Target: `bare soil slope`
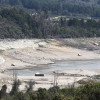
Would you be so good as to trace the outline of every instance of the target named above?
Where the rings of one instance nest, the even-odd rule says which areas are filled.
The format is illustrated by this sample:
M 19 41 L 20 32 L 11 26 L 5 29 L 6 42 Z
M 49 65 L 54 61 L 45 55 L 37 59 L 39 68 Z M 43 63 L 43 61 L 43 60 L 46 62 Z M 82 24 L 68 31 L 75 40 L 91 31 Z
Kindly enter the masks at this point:
M 5 51 L 2 52 L 4 53 L 1 53 L 1 60 L 2 66 L 1 64 L 1 69 L 12 69 L 14 67 L 22 69 L 23 68 L 33 67 L 41 64 L 45 64 L 54 63 L 55 60 L 81 60 L 100 59 L 100 55 L 95 52 L 91 51 L 88 51 L 88 50 L 90 47 L 90 45 L 92 49 L 96 48 L 91 46 L 92 43 L 87 42 L 87 39 L 85 42 L 81 39 L 74 40 L 70 39 L 61 39 L 60 41 L 52 39 L 48 40 L 41 40 L 37 39 L 31 40 L 27 40 L 23 39 L 25 40 L 4 40 L 0 41 L 0 49 Z M 97 47 L 99 51 L 99 46 L 97 46 Z M 11 65 L 14 64 L 14 66 Z M 95 43 L 94 41 L 93 43 Z M 94 45 L 95 47 L 95 44 Z M 80 48 L 82 49 L 79 49 Z

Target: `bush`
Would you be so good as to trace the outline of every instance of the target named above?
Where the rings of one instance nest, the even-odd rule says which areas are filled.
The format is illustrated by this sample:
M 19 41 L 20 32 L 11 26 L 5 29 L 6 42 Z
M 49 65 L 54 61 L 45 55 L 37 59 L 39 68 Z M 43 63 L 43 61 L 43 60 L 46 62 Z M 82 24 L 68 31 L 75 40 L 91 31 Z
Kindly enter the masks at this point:
M 0 92 L 0 99 L 4 97 L 6 97 L 7 93 L 6 95 L 7 86 L 5 85 L 3 85 Z
M 100 98 L 100 83 L 88 83 L 84 86 L 80 86 L 82 87 L 77 88 L 74 100 L 99 100 Z

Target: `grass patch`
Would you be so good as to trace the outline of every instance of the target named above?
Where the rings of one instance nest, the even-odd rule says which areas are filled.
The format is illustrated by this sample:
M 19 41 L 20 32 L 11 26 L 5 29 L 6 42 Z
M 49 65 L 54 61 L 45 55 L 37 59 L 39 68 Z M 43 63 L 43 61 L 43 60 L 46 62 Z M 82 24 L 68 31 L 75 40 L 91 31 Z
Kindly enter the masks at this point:
M 0 48 L 0 53 L 3 53 L 4 50 L 1 50 Z

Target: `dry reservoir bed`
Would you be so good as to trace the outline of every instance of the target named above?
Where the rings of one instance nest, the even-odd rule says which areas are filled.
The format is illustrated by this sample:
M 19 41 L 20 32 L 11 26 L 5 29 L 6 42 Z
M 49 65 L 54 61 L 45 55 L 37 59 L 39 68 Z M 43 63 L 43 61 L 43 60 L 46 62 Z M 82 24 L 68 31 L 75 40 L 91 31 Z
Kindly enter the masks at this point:
M 1 40 L 0 43 L 0 51 L 1 49 L 0 58 L 0 71 L 3 72 L 9 69 L 16 69 L 35 68 L 41 65 L 52 63 L 53 63 L 58 60 L 73 61 L 91 60 L 96 61 L 94 60 L 98 61 L 100 59 L 100 55 L 95 52 L 91 51 L 84 50 L 78 49 L 74 47 L 72 47 L 65 45 L 60 41 L 59 41 L 52 39 L 45 40 L 43 39 L 35 39 L 27 40 L 29 39 L 24 39 L 22 40 Z M 41 86 L 47 88 L 45 87 L 49 87 L 53 85 L 53 76 L 35 77 L 34 75 L 30 77 L 29 75 L 29 78 L 26 72 L 26 76 L 21 76 L 17 77 L 21 80 L 22 80 L 22 87 L 23 87 L 25 83 L 24 81 L 29 80 L 35 80 L 37 83 L 35 87 L 37 88 Z M 64 86 L 68 83 L 72 83 L 81 79 L 86 78 L 86 75 L 78 76 L 76 78 L 72 75 L 66 76 L 67 75 L 59 76 L 59 81 L 58 85 L 60 86 Z M 1 74 L 1 80 L 4 80 L 0 82 L 3 84 L 5 83 L 9 84 L 12 83 L 12 76 Z M 88 71 L 89 75 L 91 72 L 94 75 L 98 74 L 97 72 L 85 70 L 83 71 L 87 73 Z M 71 69 L 70 72 L 74 74 L 73 71 Z M 6 82 L 2 82 L 5 81 L 7 79 L 10 79 Z M 78 65 L 74 63 L 75 67 L 77 67 L 76 65 Z M 63 73 L 65 73 L 69 72 L 67 69 L 66 72 Z M 75 70 L 76 72 L 82 70 Z M 46 66 L 49 67 L 55 67 L 53 66 Z M 42 65 L 40 69 L 42 69 L 43 66 Z M 60 70 L 62 69 L 59 65 Z M 55 72 L 57 69 L 56 67 Z M 78 68 L 74 68 L 76 69 Z M 89 76 L 91 76 L 90 74 Z M 70 70 L 70 67 L 69 68 Z M 48 71 L 49 73 L 49 70 Z M 51 71 L 52 73 L 52 70 Z M 8 77 L 10 78 L 7 78 Z

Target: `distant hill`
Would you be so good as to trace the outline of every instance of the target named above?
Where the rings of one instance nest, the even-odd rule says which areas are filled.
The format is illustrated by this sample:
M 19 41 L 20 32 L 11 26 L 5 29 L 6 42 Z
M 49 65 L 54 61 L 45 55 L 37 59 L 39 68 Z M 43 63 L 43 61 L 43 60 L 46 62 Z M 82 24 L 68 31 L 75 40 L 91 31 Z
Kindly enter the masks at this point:
M 99 7 L 100 3 L 100 0 L 66 0 L 64 1 L 68 2 L 78 5 L 82 5 L 93 6 L 97 6 L 98 5 Z
M 88 37 L 100 37 L 100 19 L 99 21 L 100 16 L 100 12 L 99 1 L 89 0 L 88 1 L 84 0 L 15 0 L 0 0 L 0 38 L 17 38 L 15 39 L 22 38 L 69 38 Z M 53 19 L 48 16 L 50 15 L 63 16 L 58 18 L 60 19 L 58 20 L 51 20 Z M 99 19 L 94 20 L 90 18 L 93 17 L 91 18 L 95 17 Z M 31 15 L 29 12 L 30 8 L 32 10 Z M 72 18 L 68 18 L 64 16 L 69 16 Z M 18 8 L 22 8 L 25 10 L 20 9 Z M 86 19 L 83 18 L 85 17 Z M 80 20 L 79 18 L 80 16 Z
M 100 0 L 0 0 L 0 5 L 4 7 L 7 6 L 16 6 L 21 8 L 21 7 L 29 9 L 33 9 L 37 11 L 40 9 L 44 10 L 47 9 L 49 10 L 50 14 L 56 15 L 60 15 L 75 16 L 87 16 L 96 17 L 100 17 Z
M 25 10 L 20 9 L 13 7 L 15 8 L 8 8 L 0 10 L 0 38 L 17 38 L 15 39 L 24 38 L 70 38 L 87 37 L 100 37 L 100 20 L 87 19 L 71 18 L 68 19 L 67 17 L 59 17 L 59 20 L 54 20 L 50 18 L 48 14 L 48 10 L 47 9 L 43 11 L 39 11 L 35 14 L 31 15 L 24 11 Z
M 50 1 L 60 1 L 63 2 L 63 1 L 69 2 L 74 4 L 85 4 L 85 5 L 99 5 L 100 4 L 100 0 L 50 0 Z M 28 3 L 34 1 L 34 0 L 0 0 L 0 4 L 11 4 L 11 5 L 21 4 L 21 3 L 25 2 L 25 3 Z M 48 0 L 37 0 L 39 2 L 41 1 L 41 2 L 48 1 Z M 35 0 L 36 1 L 36 0 Z

